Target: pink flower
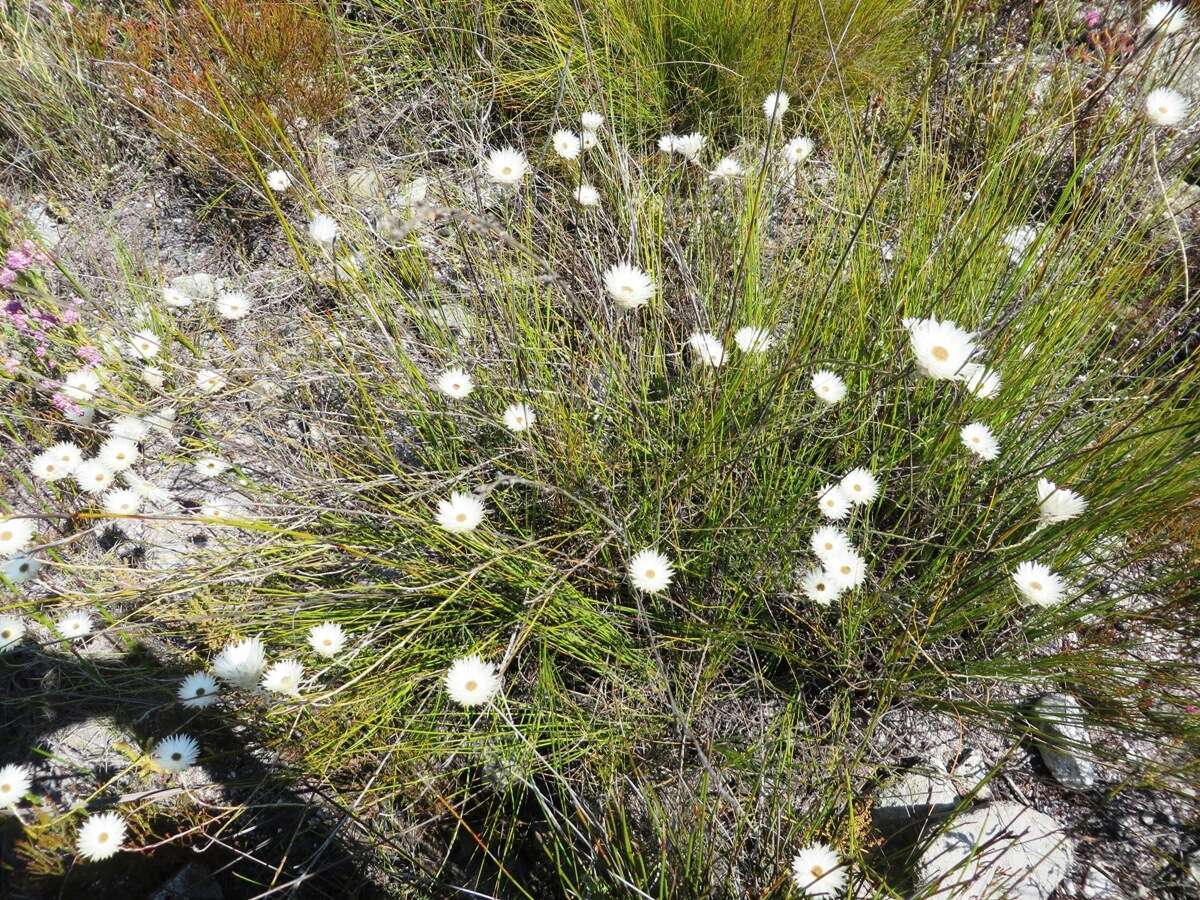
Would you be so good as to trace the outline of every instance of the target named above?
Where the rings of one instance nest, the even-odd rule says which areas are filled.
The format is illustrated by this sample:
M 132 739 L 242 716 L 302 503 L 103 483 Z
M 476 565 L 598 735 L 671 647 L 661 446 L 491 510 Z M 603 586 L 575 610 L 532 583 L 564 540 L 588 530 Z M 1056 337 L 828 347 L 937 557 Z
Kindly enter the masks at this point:
M 61 320 L 63 324 L 68 325 L 75 324 L 80 320 L 80 316 L 77 310 L 73 308 L 67 308 L 61 315 Z
M 101 354 L 95 346 L 88 345 L 77 348 L 76 353 L 79 358 L 90 365 L 99 365 L 102 360 Z
M 1092 8 L 1083 11 L 1082 14 L 1085 24 L 1089 29 L 1097 27 L 1102 22 L 1103 15 L 1100 10 Z
M 72 400 L 60 392 L 56 391 L 51 397 L 51 401 L 54 406 L 66 414 L 76 416 L 81 415 L 83 409 Z
M 18 369 L 20 365 L 20 360 L 16 357 L 9 357 L 4 364 L 5 371 L 9 374 L 15 373 Z
M 10 268 L 6 267 L 0 270 L 0 288 L 8 289 L 17 281 L 17 272 Z
M 23 271 L 33 265 L 34 259 L 32 255 L 23 249 L 13 249 L 8 251 L 6 258 L 6 263 L 8 267 L 18 272 Z

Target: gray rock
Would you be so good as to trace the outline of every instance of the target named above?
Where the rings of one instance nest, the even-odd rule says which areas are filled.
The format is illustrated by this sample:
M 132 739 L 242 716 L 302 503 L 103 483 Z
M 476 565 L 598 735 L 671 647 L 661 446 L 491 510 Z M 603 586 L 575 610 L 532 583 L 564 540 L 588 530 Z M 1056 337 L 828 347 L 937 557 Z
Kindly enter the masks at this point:
M 220 886 L 211 875 L 207 868 L 197 863 L 189 863 L 151 896 L 149 900 L 223 900 L 224 895 Z
M 1076 699 L 1066 694 L 1050 693 L 1039 698 L 1033 708 L 1032 715 L 1041 731 L 1036 741 L 1044 761 L 1057 781 L 1063 786 L 1073 790 L 1085 790 L 1094 786 L 1096 779 L 1095 765 L 1091 758 L 1092 746 L 1090 734 L 1083 722 L 1083 710 Z
M 872 817 L 876 827 L 883 831 L 893 831 L 909 824 L 927 819 L 932 816 L 947 815 L 955 810 L 957 793 L 943 766 L 937 763 L 927 763 L 912 768 L 884 783 L 876 797 Z
M 1017 803 L 1001 802 L 979 807 L 959 815 L 931 841 L 922 853 L 917 872 L 919 889 L 936 889 L 939 897 L 972 900 L 1003 897 L 1009 900 L 1046 900 L 1064 878 L 1074 859 L 1073 843 L 1063 833 L 1061 825 L 1049 816 Z
M 968 746 L 959 757 L 949 774 L 960 796 L 972 796 L 977 799 L 984 800 L 991 799 L 992 793 L 989 785 L 985 783 L 993 768 L 980 750 Z
M 1093 867 L 1088 870 L 1078 895 L 1085 900 L 1125 900 L 1126 892 L 1100 869 Z

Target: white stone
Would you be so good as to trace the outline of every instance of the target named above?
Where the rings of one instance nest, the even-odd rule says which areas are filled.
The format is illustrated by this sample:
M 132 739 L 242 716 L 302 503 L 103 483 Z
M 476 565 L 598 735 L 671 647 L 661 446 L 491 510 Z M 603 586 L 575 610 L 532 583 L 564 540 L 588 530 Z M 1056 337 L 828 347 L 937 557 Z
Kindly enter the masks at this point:
M 1090 734 L 1083 722 L 1083 710 L 1076 699 L 1066 694 L 1052 693 L 1040 697 L 1033 708 L 1033 716 L 1043 732 L 1035 739 L 1044 761 L 1057 781 L 1065 787 L 1075 790 L 1086 790 L 1096 783 L 1096 768 L 1091 758 L 1092 748 Z

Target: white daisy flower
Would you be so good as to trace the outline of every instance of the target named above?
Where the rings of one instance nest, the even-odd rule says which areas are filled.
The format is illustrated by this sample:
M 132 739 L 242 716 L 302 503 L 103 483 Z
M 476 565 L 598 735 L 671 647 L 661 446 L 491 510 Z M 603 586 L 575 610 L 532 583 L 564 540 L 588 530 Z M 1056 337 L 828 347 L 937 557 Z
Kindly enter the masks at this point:
M 127 470 L 122 476 L 132 490 L 145 500 L 158 506 L 170 507 L 173 503 L 170 491 L 155 484 L 132 470 Z
M 584 207 L 594 207 L 599 205 L 601 199 L 599 191 L 591 184 L 584 183 L 579 185 L 575 190 L 574 196 L 578 204 Z
M 310 629 L 308 635 L 308 642 L 315 653 L 323 657 L 331 658 L 337 656 L 345 646 L 346 636 L 342 627 L 336 623 L 325 622 Z
M 839 589 L 854 589 L 862 584 L 866 576 L 866 562 L 854 547 L 847 546 L 829 556 L 824 562 L 825 573 Z
M 1039 479 L 1037 483 L 1037 495 L 1039 506 L 1039 520 L 1041 524 L 1049 524 L 1073 519 L 1082 514 L 1087 508 L 1087 501 L 1079 494 L 1071 490 L 1059 487 L 1053 482 L 1046 479 Z
M 136 462 L 140 455 L 137 443 L 129 438 L 113 436 L 107 439 L 99 447 L 96 458 L 113 472 L 121 472 L 130 467 Z
M 61 392 L 66 396 L 79 403 L 86 403 L 94 399 L 100 387 L 100 378 L 96 371 L 89 369 L 81 369 L 68 374 L 62 383 Z
M 313 214 L 307 226 L 307 233 L 314 242 L 325 247 L 330 247 L 336 240 L 340 232 L 339 224 L 335 219 L 326 214 L 318 212 Z
M 604 121 L 604 117 L 601 113 L 593 111 L 585 111 L 581 116 L 580 121 L 581 127 L 584 131 L 593 132 L 597 132 L 602 126 Z
M 961 370 L 975 350 L 974 335 L 961 329 L 951 320 L 917 319 L 909 330 L 910 342 L 919 369 L 931 379 L 952 380 L 958 378 Z
M 195 380 L 196 387 L 204 393 L 213 393 L 222 389 L 226 384 L 226 379 L 221 373 L 213 369 L 207 368 L 202 368 L 197 372 Z
M 989 427 L 983 423 L 973 422 L 963 427 L 960 432 L 961 441 L 968 450 L 982 459 L 987 461 L 994 460 L 999 454 L 999 444 Z
M 26 632 L 26 627 L 22 619 L 14 616 L 0 616 L 0 654 L 6 653 L 16 649 Z
M 104 492 L 112 485 L 115 475 L 110 468 L 99 459 L 92 459 L 80 463 L 73 473 L 73 477 L 80 489 L 86 493 L 97 494 Z
M 675 141 L 674 150 L 690 162 L 697 162 L 708 141 L 707 137 L 695 131 L 694 133 L 678 136 Z
M 17 517 L 0 518 L 0 557 L 16 554 L 21 552 L 29 547 L 38 529 L 37 520 L 31 518 Z
M 836 557 L 840 553 L 851 548 L 851 544 L 847 535 L 842 529 L 831 525 L 819 527 L 811 536 L 810 545 L 815 555 L 823 562 Z
M 500 687 L 500 679 L 493 664 L 484 662 L 477 654 L 455 659 L 445 675 L 444 684 L 448 694 L 453 701 L 464 707 L 473 707 L 485 704 L 497 693 Z
M 1010 228 L 1002 239 L 1002 243 L 1008 248 L 1010 260 L 1014 263 L 1020 263 L 1030 248 L 1038 239 L 1041 233 L 1041 226 L 1024 224 Z
M 651 548 L 647 548 L 638 552 L 628 563 L 628 573 L 631 583 L 636 589 L 648 593 L 658 593 L 667 589 L 674 577 L 674 567 L 666 556 Z
M 710 180 L 717 181 L 727 181 L 741 177 L 744 173 L 743 167 L 738 160 L 730 156 L 726 156 L 719 161 L 709 175 Z
M 177 696 L 181 704 L 187 708 L 196 709 L 206 708 L 216 703 L 219 692 L 219 688 L 215 679 L 206 672 L 199 671 L 186 676 L 181 682 L 177 691 Z
M 792 879 L 796 887 L 807 897 L 824 898 L 836 896 L 843 890 L 847 879 L 846 873 L 835 850 L 824 843 L 817 843 L 802 848 L 792 860 Z
M 111 857 L 121 850 L 125 839 L 127 826 L 121 816 L 114 812 L 92 814 L 80 828 L 77 838 L 77 854 L 87 861 L 101 861 Z
M 449 499 L 440 500 L 435 518 L 438 524 L 445 530 L 452 533 L 463 533 L 472 531 L 482 522 L 487 512 L 486 506 L 480 498 L 471 493 L 453 492 Z
M 31 461 L 30 470 L 35 477 L 48 482 L 53 482 L 70 476 L 81 462 L 82 454 L 77 446 L 68 442 L 59 442 L 37 455 Z
M 655 294 L 655 284 L 649 275 L 641 269 L 629 263 L 618 263 L 607 269 L 604 274 L 605 287 L 609 295 L 620 308 L 630 310 L 639 308 L 647 304 Z
M 161 339 L 149 328 L 138 331 L 131 339 L 129 345 L 131 356 L 136 359 L 147 360 L 154 359 L 162 349 Z
M 148 435 L 151 427 L 142 419 L 134 415 L 126 414 L 112 419 L 108 425 L 108 432 L 115 438 L 121 438 L 140 444 Z
M 212 670 L 221 679 L 237 687 L 249 690 L 254 689 L 257 685 L 265 665 L 265 649 L 260 639 L 253 637 L 226 646 L 212 661 Z
M 574 160 L 580 155 L 582 144 L 580 137 L 570 130 L 563 129 L 555 132 L 552 137 L 552 144 L 557 155 L 564 160 Z
M 737 330 L 734 336 L 735 343 L 741 351 L 748 353 L 761 353 L 770 349 L 774 342 L 768 329 L 755 326 L 745 326 Z
M 89 613 L 85 611 L 78 611 L 66 615 L 57 620 L 55 627 L 58 633 L 65 639 L 76 639 L 85 637 L 91 634 L 94 626 Z
M 171 285 L 163 286 L 161 295 L 163 302 L 167 307 L 179 309 L 190 307 L 193 301 L 189 294 L 180 288 Z
M 837 484 L 831 483 L 817 492 L 817 501 L 823 516 L 832 521 L 837 521 L 845 518 L 850 511 L 851 503 L 842 490 Z
M 847 393 L 847 387 L 844 381 L 836 374 L 828 370 L 819 370 L 813 374 L 811 382 L 813 390 L 819 399 L 830 406 L 835 405 L 843 400 Z
M 140 510 L 144 498 L 136 491 L 132 489 L 111 489 L 102 496 L 102 507 L 105 512 L 111 515 L 126 516 L 136 515 Z
M 262 685 L 264 689 L 272 692 L 290 696 L 299 696 L 301 682 L 304 672 L 302 664 L 297 659 L 285 659 L 274 664 L 266 670 L 262 678 Z
M 1182 122 L 1189 112 L 1190 105 L 1187 99 L 1180 93 L 1170 88 L 1158 88 L 1148 94 L 1145 101 L 1145 110 L 1147 118 L 1152 124 L 1163 127 L 1173 127 Z
M 668 155 L 676 153 L 678 149 L 679 136 L 672 134 L 667 134 L 660 137 L 658 141 L 658 147 L 661 152 Z
M 710 367 L 719 367 L 726 361 L 726 352 L 722 343 L 716 336 L 706 332 L 694 332 L 688 339 L 688 344 L 696 360 L 703 365 Z
M 464 399 L 474 390 L 474 383 L 471 375 L 461 368 L 453 367 L 444 371 L 438 376 L 437 383 L 438 390 L 447 397 L 454 399 Z
M 6 561 L 0 569 L 0 576 L 12 584 L 22 584 L 37 577 L 41 568 L 41 563 L 37 558 L 28 556 L 15 556 Z M 2 644 L 2 638 L 0 638 L 0 644 Z
M 790 96 L 783 91 L 769 93 L 763 101 L 762 108 L 765 116 L 769 121 L 776 122 L 780 121 L 790 106 Z
M 1184 29 L 1188 23 L 1188 17 L 1185 10 L 1165 0 L 1161 0 L 1152 5 L 1147 11 L 1144 21 L 1143 27 L 1149 30 L 1156 30 L 1161 34 L 1167 35 L 1174 34 Z
M 503 421 L 506 428 L 515 433 L 522 432 L 534 426 L 537 420 L 536 413 L 528 404 L 522 402 L 509 405 L 503 412 Z
M 815 149 L 815 143 L 809 138 L 805 136 L 797 136 L 786 143 L 783 148 L 784 160 L 790 168 L 795 168 L 801 165 L 811 156 Z
M 839 486 L 848 500 L 855 505 L 863 505 L 871 502 L 879 495 L 879 486 L 876 478 L 868 469 L 860 467 L 853 470 L 842 479 Z
M 10 764 L 0 768 L 0 809 L 16 807 L 30 790 L 32 782 L 31 776 L 27 767 L 22 765 Z
M 999 373 L 982 365 L 973 363 L 968 363 L 962 367 L 961 377 L 968 389 L 974 396 L 985 399 L 992 398 L 999 392 L 1001 385 L 1001 379 Z
M 493 182 L 503 185 L 514 185 L 520 182 L 525 176 L 529 168 L 527 160 L 523 153 L 511 147 L 505 147 L 492 150 L 489 154 L 485 167 L 487 175 Z
M 155 390 L 161 390 L 165 383 L 165 376 L 161 368 L 154 366 L 145 366 L 141 371 L 141 378 L 148 386 Z
M 820 567 L 816 567 L 809 570 L 801 580 L 801 589 L 807 599 L 820 605 L 825 606 L 829 605 L 837 599 L 841 590 L 834 580 L 830 578 L 827 572 Z
M 238 320 L 243 318 L 251 311 L 253 303 L 249 295 L 241 291 L 231 291 L 220 294 L 216 302 L 216 308 L 219 315 L 226 320 Z
M 282 170 L 277 169 L 270 172 L 266 175 L 266 182 L 269 189 L 275 192 L 280 193 L 287 191 L 291 186 L 292 180 L 289 174 Z
M 1052 606 L 1061 600 L 1064 588 L 1062 579 L 1046 566 L 1037 562 L 1027 561 L 1019 564 L 1012 576 L 1014 583 L 1026 604 L 1044 607 Z
M 205 454 L 196 459 L 194 463 L 194 467 L 197 473 L 204 477 L 216 477 L 224 473 L 229 467 L 229 463 L 225 460 L 217 456 L 209 454 Z
M 157 744 L 152 754 L 155 763 L 169 772 L 181 772 L 189 768 L 196 763 L 199 755 L 199 745 L 193 736 L 181 733 L 164 739 Z

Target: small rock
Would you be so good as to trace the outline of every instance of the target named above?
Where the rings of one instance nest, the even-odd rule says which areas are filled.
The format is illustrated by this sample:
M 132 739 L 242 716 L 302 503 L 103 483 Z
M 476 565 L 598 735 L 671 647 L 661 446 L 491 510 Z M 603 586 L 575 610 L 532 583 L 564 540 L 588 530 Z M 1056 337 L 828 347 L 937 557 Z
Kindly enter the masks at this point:
M 972 747 L 967 747 L 960 756 L 950 773 L 951 778 L 961 796 L 972 796 L 981 800 L 991 799 L 992 793 L 989 784 L 985 783 L 992 769 L 982 752 Z
M 223 900 L 224 895 L 220 886 L 212 876 L 207 868 L 197 863 L 188 863 L 173 877 L 152 895 L 150 900 Z
M 1080 891 L 1080 897 L 1086 900 L 1125 900 L 1126 892 L 1100 869 L 1093 867 L 1088 870 Z
M 883 831 L 891 831 L 915 821 L 951 813 L 956 807 L 957 793 L 944 768 L 938 763 L 926 763 L 907 770 L 884 784 L 876 796 L 872 817 L 876 827 Z
M 386 191 L 383 179 L 377 170 L 371 167 L 363 166 L 352 170 L 347 177 L 347 189 L 355 200 L 371 205 L 384 201 Z
M 1065 836 L 1061 825 L 1051 817 L 1018 803 L 1002 802 L 987 805 L 960 814 L 924 849 L 918 867 L 918 889 L 937 888 L 942 895 L 960 900 L 979 900 L 983 898 L 1004 897 L 1008 900 L 1046 900 L 1061 882 L 1072 864 L 1074 852 L 1071 840 Z
M 1090 734 L 1083 722 L 1083 710 L 1076 699 L 1066 694 L 1050 693 L 1039 698 L 1032 712 L 1043 733 L 1035 739 L 1044 761 L 1057 781 L 1065 787 L 1075 790 L 1085 790 L 1094 786 L 1096 779 L 1095 765 L 1091 759 L 1092 749 Z

